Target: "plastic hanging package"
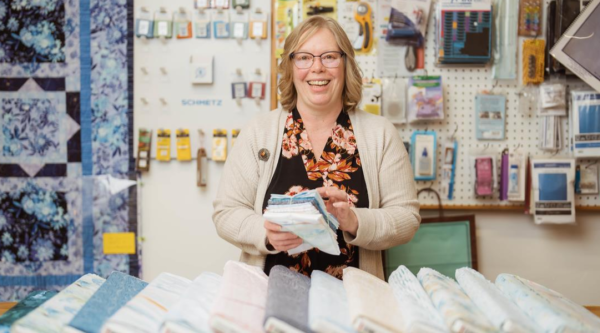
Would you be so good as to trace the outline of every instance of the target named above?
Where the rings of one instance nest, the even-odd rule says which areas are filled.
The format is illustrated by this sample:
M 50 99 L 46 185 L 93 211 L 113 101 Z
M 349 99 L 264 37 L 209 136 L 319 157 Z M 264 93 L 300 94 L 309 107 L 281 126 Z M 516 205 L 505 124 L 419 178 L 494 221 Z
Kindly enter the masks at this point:
M 382 100 L 383 104 L 382 115 L 393 123 L 396 124 L 402 124 L 406 123 L 406 81 L 403 79 L 383 79 L 383 91 Z
M 574 159 L 534 159 L 531 161 L 532 173 L 532 184 L 534 207 L 534 220 L 536 224 L 549 223 L 575 223 L 575 203 L 574 199 L 575 163 Z
M 498 0 L 497 11 L 498 15 L 497 19 L 496 42 L 496 49 L 494 63 L 492 69 L 492 78 L 498 80 L 513 80 L 517 78 L 517 67 L 518 43 L 517 33 L 519 0 Z
M 571 112 L 569 113 L 570 119 L 573 151 L 575 157 L 596 157 L 600 156 L 600 93 L 590 90 L 579 90 L 571 92 Z
M 442 81 L 441 76 L 416 76 L 409 79 L 407 95 L 408 99 L 408 107 L 407 114 L 408 122 L 412 123 L 425 120 L 439 120 L 444 119 L 444 101 Z

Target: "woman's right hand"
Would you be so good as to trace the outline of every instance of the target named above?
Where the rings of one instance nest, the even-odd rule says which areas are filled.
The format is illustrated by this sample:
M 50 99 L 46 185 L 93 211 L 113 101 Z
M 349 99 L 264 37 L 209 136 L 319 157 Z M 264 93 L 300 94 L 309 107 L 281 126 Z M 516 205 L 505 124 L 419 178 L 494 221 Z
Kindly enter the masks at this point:
M 264 226 L 266 230 L 267 234 L 268 242 L 278 251 L 287 251 L 294 248 L 300 246 L 304 241 L 296 235 L 292 233 L 288 232 L 281 232 L 281 226 L 277 224 L 265 220 Z

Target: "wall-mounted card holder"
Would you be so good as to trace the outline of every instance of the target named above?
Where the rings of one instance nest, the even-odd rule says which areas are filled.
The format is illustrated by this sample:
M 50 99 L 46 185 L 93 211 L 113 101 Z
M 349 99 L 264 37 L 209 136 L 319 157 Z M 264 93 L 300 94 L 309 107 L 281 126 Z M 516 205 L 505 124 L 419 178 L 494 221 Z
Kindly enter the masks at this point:
M 194 18 L 195 36 L 197 38 L 208 39 L 211 35 L 211 19 L 209 14 L 205 10 L 199 9 L 195 14 Z
M 154 22 L 152 18 L 151 13 L 143 6 L 138 12 L 136 21 L 135 26 L 135 31 L 136 37 L 144 37 L 149 39 L 154 37 Z
M 158 38 L 172 38 L 172 29 L 173 23 L 168 13 L 165 8 L 161 8 L 160 10 L 155 13 L 154 26 L 154 36 Z
M 150 166 L 151 150 L 152 131 L 140 127 L 138 138 L 138 147 L 136 163 L 136 169 L 139 171 L 149 171 Z
M 157 132 L 157 152 L 156 159 L 159 161 L 170 161 L 171 157 L 171 130 L 167 129 L 159 129 Z
M 436 165 L 437 157 L 436 159 L 437 145 L 437 133 L 432 131 L 414 131 L 411 137 L 411 162 L 413 169 L 414 179 L 419 181 L 432 180 L 436 180 Z
M 212 154 L 212 160 L 214 161 L 225 162 L 227 155 L 227 130 L 215 129 L 213 131 Z
M 229 38 L 230 36 L 230 25 L 229 14 L 227 11 L 223 11 L 219 10 L 213 14 L 212 19 L 214 38 L 220 39 Z
M 186 12 L 185 8 L 180 8 L 179 12 L 175 12 L 173 15 L 173 20 L 175 28 L 176 34 L 176 39 L 185 39 L 192 38 L 192 23 L 188 16 L 187 12 Z
M 192 55 L 190 58 L 190 72 L 192 76 L 191 80 L 193 84 L 213 84 L 213 56 L 201 55 Z
M 191 145 L 189 131 L 188 129 L 176 129 L 177 143 L 176 145 L 177 149 L 177 161 L 191 161 Z

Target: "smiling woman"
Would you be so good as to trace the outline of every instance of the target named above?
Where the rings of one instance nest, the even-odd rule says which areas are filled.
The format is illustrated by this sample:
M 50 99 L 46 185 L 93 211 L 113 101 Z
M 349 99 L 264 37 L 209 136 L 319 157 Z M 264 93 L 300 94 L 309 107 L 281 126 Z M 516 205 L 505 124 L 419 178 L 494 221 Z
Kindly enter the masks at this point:
M 362 77 L 354 57 L 354 51 L 348 37 L 335 20 L 320 16 L 314 16 L 304 21 L 287 37 L 279 70 L 281 77 L 279 86 L 282 107 L 272 112 L 259 116 L 242 131 L 227 161 L 214 207 L 213 219 L 219 235 L 242 250 L 241 261 L 262 267 L 268 275 L 275 265 L 282 265 L 308 276 L 316 269 L 340 278 L 345 267 L 358 267 L 383 279 L 381 251 L 409 241 L 417 230 L 420 222 L 419 209 L 414 182 L 407 154 L 397 130 L 389 121 L 358 109 L 362 91 Z M 323 198 L 327 198 L 327 210 L 340 221 L 337 236 L 340 255 L 330 255 L 315 248 L 291 255 L 287 252 L 303 244 L 303 240 L 294 234 L 282 231 L 280 226 L 264 219 L 262 214 L 272 194 L 294 194 L 315 188 Z

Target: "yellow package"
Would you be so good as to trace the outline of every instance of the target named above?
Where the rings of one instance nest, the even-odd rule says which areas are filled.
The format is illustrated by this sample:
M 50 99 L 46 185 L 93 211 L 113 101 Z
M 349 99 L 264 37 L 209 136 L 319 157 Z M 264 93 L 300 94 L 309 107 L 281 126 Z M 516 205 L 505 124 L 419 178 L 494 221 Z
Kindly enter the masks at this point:
M 217 161 L 225 161 L 227 156 L 227 130 L 214 129 L 213 131 L 212 154 L 212 160 Z
M 171 157 L 171 130 L 167 130 L 159 129 L 157 132 L 157 160 L 162 161 L 170 161 Z
M 544 79 L 545 53 L 545 41 L 538 39 L 530 39 L 523 42 L 523 85 L 532 84 L 539 84 L 543 83 Z
M 233 147 L 240 132 L 240 129 L 232 129 L 231 133 L 232 133 L 231 146 L 233 149 Z
M 189 129 L 179 129 L 176 131 L 177 141 L 177 160 L 182 161 L 191 161 L 191 146 L 189 134 Z

